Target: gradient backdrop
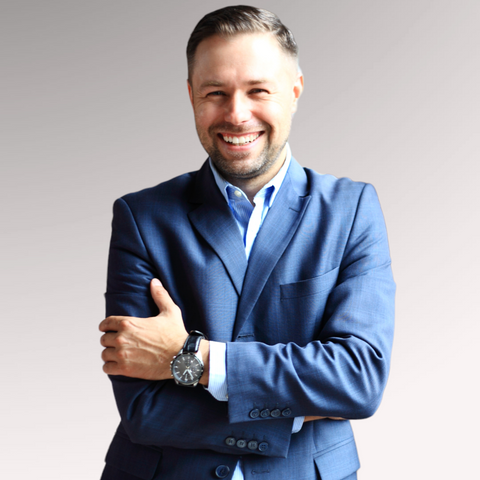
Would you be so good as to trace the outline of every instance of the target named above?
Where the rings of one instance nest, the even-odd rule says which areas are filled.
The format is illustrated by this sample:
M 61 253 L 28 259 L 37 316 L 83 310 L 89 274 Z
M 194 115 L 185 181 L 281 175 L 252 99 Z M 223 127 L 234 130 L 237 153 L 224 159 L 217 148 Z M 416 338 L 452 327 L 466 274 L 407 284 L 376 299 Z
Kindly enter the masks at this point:
M 186 87 L 185 45 L 194 25 L 205 13 L 230 3 L 224 1 L 0 0 L 1 316 L 0 477 L 5 479 L 86 480 L 99 478 L 103 459 L 118 420 L 110 384 L 101 369 L 98 323 L 103 319 L 103 301 L 112 204 L 117 197 L 198 168 L 206 156 L 197 139 Z M 397 325 L 391 375 L 381 408 L 372 419 L 353 422 L 362 463 L 360 480 L 451 479 L 478 479 L 479 431 L 479 254 L 480 55 L 480 1 L 407 0 L 263 1 L 257 5 L 274 11 L 293 31 L 299 44 L 306 83 L 290 139 L 295 157 L 304 165 L 322 172 L 373 183 L 379 194 L 388 226 L 395 278 L 398 284 Z

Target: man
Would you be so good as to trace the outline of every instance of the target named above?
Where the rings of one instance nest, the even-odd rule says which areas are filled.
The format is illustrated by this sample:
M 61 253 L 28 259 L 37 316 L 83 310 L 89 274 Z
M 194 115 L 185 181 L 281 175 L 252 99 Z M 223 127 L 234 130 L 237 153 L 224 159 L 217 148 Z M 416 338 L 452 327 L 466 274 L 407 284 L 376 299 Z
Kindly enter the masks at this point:
M 297 47 L 290 31 L 272 13 L 249 6 L 223 8 L 204 17 L 192 33 L 187 49 L 189 71 L 188 88 L 200 141 L 210 156 L 201 169 L 116 201 L 115 205 L 106 297 L 108 317 L 101 323 L 104 369 L 112 381 L 121 421 L 106 458 L 103 480 L 244 478 L 354 480 L 359 464 L 349 419 L 370 417 L 379 405 L 388 374 L 393 330 L 393 283 L 384 221 L 374 189 L 369 185 L 319 174 L 301 167 L 291 156 L 287 142 L 293 113 L 303 89 L 303 77 L 297 63 Z

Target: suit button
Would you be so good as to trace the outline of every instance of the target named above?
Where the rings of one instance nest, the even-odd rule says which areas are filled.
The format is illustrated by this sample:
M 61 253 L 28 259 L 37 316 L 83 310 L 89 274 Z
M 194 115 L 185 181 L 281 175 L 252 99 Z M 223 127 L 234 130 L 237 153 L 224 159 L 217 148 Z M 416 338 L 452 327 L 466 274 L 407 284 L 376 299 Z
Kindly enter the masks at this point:
M 267 442 L 261 442 L 258 446 L 258 450 L 261 452 L 263 452 L 267 450 L 269 445 Z
M 248 445 L 247 444 L 246 440 L 242 439 L 239 439 L 236 443 L 237 447 L 240 448 L 244 448 Z
M 219 465 L 215 470 L 215 474 L 217 478 L 223 478 L 227 477 L 230 471 L 230 469 L 228 466 L 224 465 Z
M 252 450 L 256 450 L 258 447 L 258 442 L 254 440 L 252 440 L 248 442 L 248 449 Z
M 271 416 L 275 418 L 280 416 L 281 414 L 281 413 L 280 409 L 276 408 L 277 409 L 272 410 L 270 414 Z
M 225 440 L 226 445 L 230 446 L 234 446 L 236 443 L 236 439 L 233 437 L 227 437 Z
M 260 413 L 260 417 L 263 418 L 268 418 L 266 417 L 270 416 L 270 410 L 268 409 L 263 409 Z
M 282 416 L 286 417 L 291 415 L 292 413 L 291 409 L 289 408 L 287 408 L 282 411 Z
M 255 419 L 259 417 L 260 413 L 259 409 L 255 408 L 256 409 L 251 410 L 249 414 L 250 418 Z

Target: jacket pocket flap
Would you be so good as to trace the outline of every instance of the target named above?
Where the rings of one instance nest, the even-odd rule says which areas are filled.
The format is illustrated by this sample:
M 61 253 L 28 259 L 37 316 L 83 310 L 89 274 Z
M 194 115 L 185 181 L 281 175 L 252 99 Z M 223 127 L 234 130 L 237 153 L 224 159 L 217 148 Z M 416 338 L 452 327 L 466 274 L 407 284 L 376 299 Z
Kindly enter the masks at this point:
M 338 276 L 339 267 L 319 276 L 293 283 L 280 285 L 281 294 L 281 298 L 284 299 L 300 297 L 314 295 L 331 289 L 335 286 Z
M 133 443 L 128 439 L 116 433 L 113 439 L 105 459 L 106 463 L 118 469 L 138 477 L 144 480 L 151 480 L 155 473 L 158 464 L 162 456 L 162 452 L 143 445 Z
M 330 448 L 318 454 L 314 459 L 316 465 L 322 480 L 341 480 L 357 471 L 359 469 L 360 465 L 355 443 L 353 437 L 344 442 L 334 445 Z

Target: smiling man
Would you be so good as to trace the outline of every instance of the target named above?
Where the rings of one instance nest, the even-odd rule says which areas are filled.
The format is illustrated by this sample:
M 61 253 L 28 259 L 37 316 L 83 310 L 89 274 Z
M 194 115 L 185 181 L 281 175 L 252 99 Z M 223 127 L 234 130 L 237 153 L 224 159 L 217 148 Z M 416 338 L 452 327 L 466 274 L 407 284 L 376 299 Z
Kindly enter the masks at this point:
M 189 92 L 194 112 L 197 131 L 201 142 L 220 174 L 227 180 L 245 191 L 251 200 L 262 187 L 277 174 L 285 160 L 292 115 L 303 88 L 303 78 L 299 71 L 296 59 L 292 53 L 284 51 L 271 33 L 254 32 L 245 34 L 226 37 L 216 35 L 205 39 L 197 46 L 194 62 L 190 65 Z
M 199 138 L 209 157 L 200 170 L 121 198 L 115 204 L 106 298 L 108 316 L 101 324 L 104 367 L 112 382 L 121 422 L 108 452 L 102 480 L 246 478 L 325 480 L 355 479 L 359 464 L 349 419 L 370 417 L 380 403 L 388 374 L 393 333 L 394 293 L 386 231 L 376 192 L 370 185 L 318 174 L 300 166 L 292 156 L 288 142 L 292 117 L 303 89 L 303 77 L 298 65 L 298 50 L 293 36 L 274 14 L 254 7 L 238 6 L 221 9 L 205 16 L 193 30 L 187 48 L 189 73 L 188 88 Z

